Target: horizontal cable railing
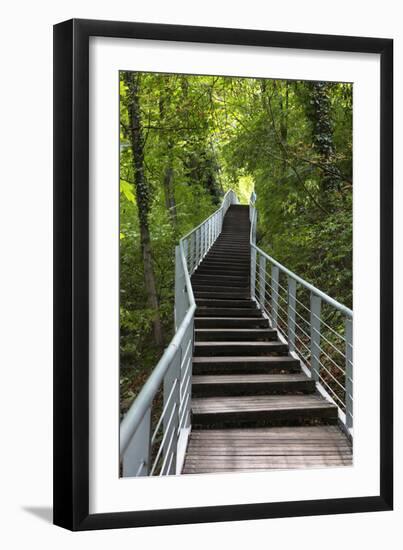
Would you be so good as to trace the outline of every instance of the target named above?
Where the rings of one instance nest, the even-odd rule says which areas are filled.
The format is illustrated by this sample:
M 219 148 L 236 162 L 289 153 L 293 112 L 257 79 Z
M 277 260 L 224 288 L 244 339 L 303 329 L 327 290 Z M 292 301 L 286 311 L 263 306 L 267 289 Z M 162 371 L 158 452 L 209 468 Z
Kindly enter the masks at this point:
M 120 458 L 123 477 L 176 474 L 180 472 L 182 465 L 190 428 L 190 409 L 193 347 L 194 343 L 194 316 L 196 308 L 190 278 L 221 232 L 224 217 L 230 205 L 238 203 L 237 195 L 231 190 L 225 194 L 220 208 L 204 221 L 181 239 L 175 251 L 175 335 L 120 424 Z
M 273 328 L 277 329 L 289 346 L 290 352 L 298 356 L 305 368 L 317 383 L 318 390 L 337 405 L 340 419 L 352 436 L 353 421 L 353 312 L 282 265 L 256 245 L 257 211 L 255 207 L 256 196 L 253 192 L 250 203 L 250 216 L 251 226 L 250 235 L 251 257 L 251 296 L 268 318 Z

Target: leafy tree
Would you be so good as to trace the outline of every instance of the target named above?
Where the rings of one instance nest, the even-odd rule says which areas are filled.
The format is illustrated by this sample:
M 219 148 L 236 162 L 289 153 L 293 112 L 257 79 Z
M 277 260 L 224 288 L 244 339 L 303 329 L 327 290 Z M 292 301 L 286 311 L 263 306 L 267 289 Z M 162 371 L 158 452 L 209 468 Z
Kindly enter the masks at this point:
M 150 204 L 150 192 L 144 172 L 144 141 L 139 97 L 141 82 L 141 75 L 134 73 L 124 72 L 123 76 L 127 89 L 125 100 L 128 117 L 128 135 L 130 143 L 133 176 L 136 189 L 136 195 L 140 233 L 140 240 L 144 272 L 144 281 L 149 307 L 152 311 L 153 319 L 152 318 L 155 343 L 161 349 L 163 345 L 163 336 L 159 310 L 159 305 L 152 256 L 149 222 Z
M 197 225 L 217 208 L 224 191 L 234 188 L 243 202 L 247 202 L 253 189 L 257 192 L 259 215 L 258 240 L 261 247 L 296 273 L 348 306 L 352 306 L 352 85 L 347 83 L 312 82 L 206 76 L 122 72 L 120 86 L 121 141 L 120 146 L 120 204 L 121 256 L 120 289 L 122 412 L 126 408 L 154 366 L 171 337 L 173 328 L 174 248 L 179 238 Z

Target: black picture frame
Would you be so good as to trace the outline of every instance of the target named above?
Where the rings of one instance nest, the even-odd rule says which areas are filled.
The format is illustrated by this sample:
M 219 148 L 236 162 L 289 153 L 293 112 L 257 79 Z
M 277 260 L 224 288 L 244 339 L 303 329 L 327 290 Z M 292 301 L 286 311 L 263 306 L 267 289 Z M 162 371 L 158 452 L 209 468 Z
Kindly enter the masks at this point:
M 80 530 L 224 521 L 391 510 L 393 505 L 393 220 L 393 39 L 319 35 L 281 32 L 73 19 L 54 26 L 54 523 L 67 529 Z M 221 44 L 351 52 L 376 53 L 381 57 L 380 192 L 381 225 L 380 290 L 380 372 L 380 490 L 378 495 L 352 498 L 234 505 L 93 514 L 89 513 L 89 183 L 89 38 L 93 36 Z

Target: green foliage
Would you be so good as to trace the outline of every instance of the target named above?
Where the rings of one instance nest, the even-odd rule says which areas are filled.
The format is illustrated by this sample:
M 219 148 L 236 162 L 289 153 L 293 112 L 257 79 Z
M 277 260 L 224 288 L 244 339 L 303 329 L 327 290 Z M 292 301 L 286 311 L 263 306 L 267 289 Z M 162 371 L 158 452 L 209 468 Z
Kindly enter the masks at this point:
M 122 77 L 120 85 L 120 139 L 120 273 L 122 397 L 128 402 L 138 391 L 138 382 L 154 368 L 159 356 L 152 343 L 152 311 L 147 307 L 141 258 L 138 204 L 144 199 L 148 200 L 152 251 L 161 317 L 167 344 L 173 334 L 174 248 L 180 236 L 191 230 L 216 209 L 225 191 L 230 188 L 237 190 L 242 202 L 246 203 L 253 189 L 257 192 L 259 216 L 258 238 L 260 246 L 292 270 L 346 305 L 352 306 L 352 85 L 340 83 L 318 83 L 207 76 L 194 76 L 141 73 L 138 75 L 144 158 L 144 176 L 147 183 L 147 197 L 137 197 L 131 160 L 129 117 L 125 106 L 127 90 Z

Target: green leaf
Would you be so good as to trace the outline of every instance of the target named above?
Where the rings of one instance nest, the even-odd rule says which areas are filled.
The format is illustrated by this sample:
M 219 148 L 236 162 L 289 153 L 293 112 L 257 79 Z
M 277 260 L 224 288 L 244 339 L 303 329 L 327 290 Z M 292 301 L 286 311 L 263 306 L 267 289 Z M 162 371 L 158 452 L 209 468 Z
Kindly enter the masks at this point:
M 132 188 L 133 188 L 132 184 L 126 181 L 122 180 L 120 180 L 120 192 L 124 194 L 124 195 L 128 201 L 134 204 L 135 202 L 135 197 Z

